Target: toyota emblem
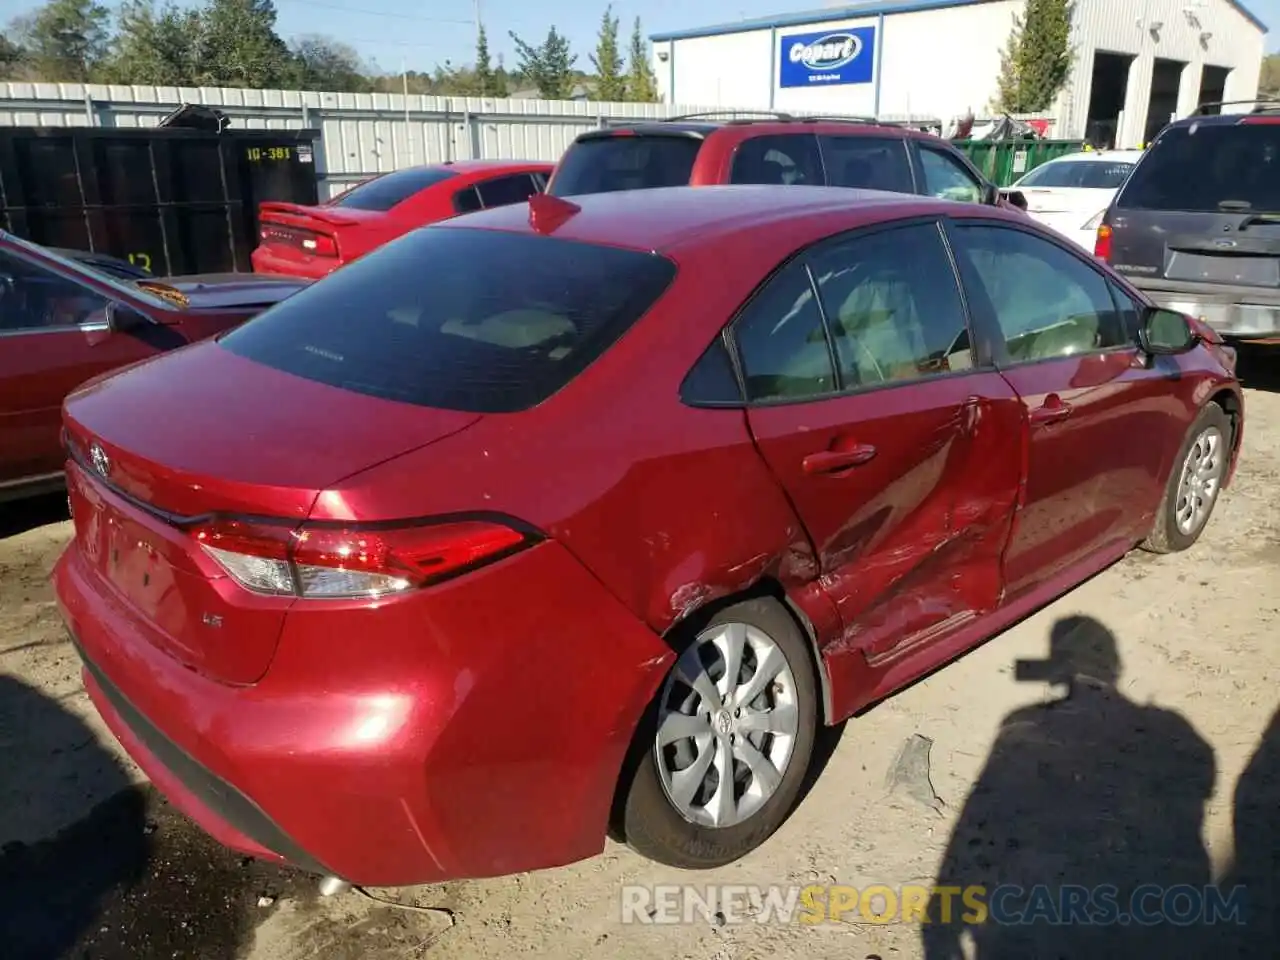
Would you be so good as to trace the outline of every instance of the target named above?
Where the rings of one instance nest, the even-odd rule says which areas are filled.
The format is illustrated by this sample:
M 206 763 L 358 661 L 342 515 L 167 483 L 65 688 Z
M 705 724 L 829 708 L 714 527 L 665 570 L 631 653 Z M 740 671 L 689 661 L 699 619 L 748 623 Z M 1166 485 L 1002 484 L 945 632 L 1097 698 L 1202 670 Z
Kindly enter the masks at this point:
M 99 444 L 95 443 L 90 447 L 89 455 L 92 466 L 99 475 L 105 478 L 108 476 L 111 468 L 111 461 L 107 454 Z

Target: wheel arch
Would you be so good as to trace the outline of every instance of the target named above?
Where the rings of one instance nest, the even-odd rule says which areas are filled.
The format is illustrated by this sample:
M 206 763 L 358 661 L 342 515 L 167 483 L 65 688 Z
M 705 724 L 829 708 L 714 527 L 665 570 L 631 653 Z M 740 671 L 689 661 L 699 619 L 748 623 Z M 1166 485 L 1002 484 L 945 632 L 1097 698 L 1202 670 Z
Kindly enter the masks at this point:
M 1229 485 L 1234 476 L 1235 470 L 1242 444 L 1243 434 L 1243 403 L 1238 391 L 1227 387 L 1219 390 L 1210 397 L 1208 402 L 1216 404 L 1225 411 L 1231 426 L 1231 460 L 1224 485 Z
M 820 721 L 825 725 L 830 725 L 833 715 L 830 680 L 821 651 L 818 633 L 813 621 L 802 606 L 789 593 L 780 580 L 766 573 L 744 588 L 707 601 L 685 612 L 662 633 L 662 638 L 674 652 L 679 653 L 687 642 L 719 611 L 734 604 L 751 599 L 773 599 L 782 605 L 804 636 L 810 655 L 811 666 L 820 692 Z

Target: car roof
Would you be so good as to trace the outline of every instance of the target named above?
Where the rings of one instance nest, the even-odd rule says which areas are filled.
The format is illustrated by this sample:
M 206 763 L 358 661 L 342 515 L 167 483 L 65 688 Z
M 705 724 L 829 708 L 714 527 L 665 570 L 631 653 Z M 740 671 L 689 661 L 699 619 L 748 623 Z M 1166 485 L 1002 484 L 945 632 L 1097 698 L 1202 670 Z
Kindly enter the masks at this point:
M 1247 119 L 1260 117 L 1280 118 L 1280 100 L 1262 99 L 1256 100 L 1230 101 L 1208 103 L 1203 105 L 1190 115 L 1171 121 L 1164 129 L 1171 127 L 1184 127 L 1192 125 L 1225 126 L 1235 126 Z M 1202 110 L 1219 109 L 1232 106 L 1253 106 L 1252 110 L 1241 112 L 1216 113 L 1198 112 Z
M 578 135 L 575 142 L 630 135 L 649 136 L 686 136 L 703 139 L 717 132 L 730 131 L 742 138 L 796 133 L 800 131 L 824 134 L 874 136 L 889 133 L 932 140 L 941 139 L 934 135 L 900 124 L 877 120 L 869 117 L 806 117 L 777 114 L 758 117 L 733 117 L 717 120 L 708 119 L 676 118 L 669 120 L 642 120 L 584 132 Z
M 813 223 L 812 237 L 801 244 L 826 236 L 831 221 L 823 215 L 845 213 L 849 219 L 837 229 L 852 229 L 859 226 L 916 215 L 925 215 L 962 209 L 971 215 L 975 205 L 912 195 L 838 187 L 771 185 L 719 185 L 694 187 L 683 186 L 609 192 L 555 199 L 536 195 L 531 201 L 472 213 L 424 229 L 478 228 L 520 233 L 545 232 L 562 239 L 645 250 L 674 253 L 680 249 L 748 233 L 754 234 L 773 225 Z M 557 225 L 537 231 L 530 221 L 536 203 L 549 211 L 564 202 L 579 208 Z M 999 218 L 994 208 L 983 208 Z
M 554 161 L 529 160 L 463 159 L 435 164 L 429 166 L 462 174 L 499 172 L 505 170 L 523 170 L 533 168 L 544 168 L 549 169 L 554 167 Z
M 1051 163 L 1078 162 L 1131 162 L 1135 163 L 1142 157 L 1144 152 L 1140 150 L 1095 150 L 1078 152 L 1064 155 L 1048 161 L 1044 165 Z

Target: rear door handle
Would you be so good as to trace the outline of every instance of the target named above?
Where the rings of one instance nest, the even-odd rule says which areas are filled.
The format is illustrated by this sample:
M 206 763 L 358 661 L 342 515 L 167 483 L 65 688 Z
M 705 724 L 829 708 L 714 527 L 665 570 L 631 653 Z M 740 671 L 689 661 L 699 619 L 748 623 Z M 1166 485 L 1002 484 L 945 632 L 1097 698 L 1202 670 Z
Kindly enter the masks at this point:
M 1042 405 L 1030 413 L 1029 417 L 1031 425 L 1046 425 L 1062 421 L 1070 417 L 1072 410 L 1071 404 L 1065 403 L 1057 394 L 1050 394 L 1045 399 Z
M 868 462 L 877 454 L 874 445 L 856 444 L 845 448 L 831 449 L 810 454 L 805 457 L 802 464 L 803 470 L 806 474 L 833 474 L 859 466 Z

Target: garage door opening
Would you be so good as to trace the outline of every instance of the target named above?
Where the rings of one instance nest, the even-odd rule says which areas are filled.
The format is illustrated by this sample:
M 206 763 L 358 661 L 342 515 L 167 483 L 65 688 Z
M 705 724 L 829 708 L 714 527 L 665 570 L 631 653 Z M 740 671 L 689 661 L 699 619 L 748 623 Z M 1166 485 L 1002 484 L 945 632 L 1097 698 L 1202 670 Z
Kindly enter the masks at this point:
M 1201 83 L 1197 103 L 1199 107 L 1207 104 L 1221 104 L 1225 99 L 1225 92 L 1227 80 L 1230 73 L 1230 68 L 1206 65 L 1202 69 Z M 1221 111 L 1216 105 L 1204 111 L 1209 114 L 1217 114 Z
M 1148 143 L 1173 119 L 1177 109 L 1182 76 L 1186 63 L 1157 57 L 1154 62 L 1151 90 L 1148 107 L 1143 143 Z
M 1123 110 L 1127 92 L 1130 69 L 1134 56 L 1096 50 L 1093 65 L 1090 98 L 1085 131 L 1086 140 L 1097 148 L 1107 149 L 1115 147 L 1118 133 L 1119 118 Z

